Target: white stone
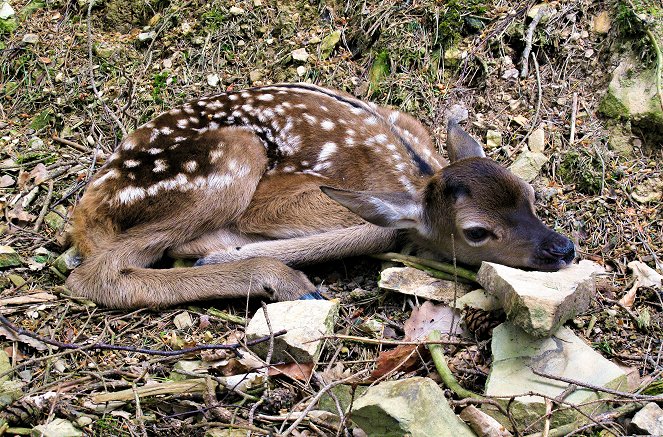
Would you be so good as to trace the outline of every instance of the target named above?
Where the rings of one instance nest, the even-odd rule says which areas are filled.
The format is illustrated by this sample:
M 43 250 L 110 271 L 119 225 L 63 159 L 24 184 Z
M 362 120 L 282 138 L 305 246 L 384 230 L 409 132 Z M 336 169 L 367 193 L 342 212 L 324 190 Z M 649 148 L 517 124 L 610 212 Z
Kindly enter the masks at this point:
M 273 333 L 285 329 L 287 334 L 274 338 L 272 362 L 278 361 L 308 363 L 315 361 L 319 355 L 322 343 L 321 337 L 332 334 L 339 309 L 339 302 L 319 300 L 297 300 L 295 301 L 278 302 L 267 305 L 268 316 Z M 246 336 L 248 341 L 261 337 L 268 336 L 270 332 L 262 308 L 257 311 L 246 328 Z M 252 350 L 262 357 L 266 357 L 269 347 L 269 340 L 252 346 Z
M 509 170 L 516 175 L 528 182 L 530 182 L 536 178 L 544 164 L 548 161 L 548 157 L 542 153 L 524 150 L 509 167 Z
M 307 68 L 304 66 L 298 66 L 296 70 L 297 74 L 299 77 L 303 77 L 307 72 Z
M 414 437 L 470 437 L 475 435 L 467 425 L 459 418 L 455 414 L 446 401 L 443 390 L 430 378 L 414 377 L 402 380 L 383 382 L 368 389 L 364 395 L 354 401 L 352 409 L 352 420 L 370 437 L 387 437 L 408 435 Z
M 240 8 L 241 7 L 231 6 L 229 10 L 230 14 L 233 15 L 237 16 L 242 15 L 245 13 L 244 9 Z
M 381 272 L 378 285 L 382 288 L 399 292 L 405 294 L 412 295 L 426 299 L 448 303 L 454 300 L 454 291 L 457 297 L 464 295 L 471 290 L 471 286 L 465 284 L 434 278 L 421 270 L 410 267 L 392 267 L 386 269 Z
M 22 42 L 29 44 L 34 44 L 38 42 L 40 37 L 36 34 L 32 33 L 27 33 L 22 37 Z
M 654 436 L 663 436 L 663 410 L 655 402 L 650 402 L 637 412 L 630 423 L 635 429 L 634 431 L 639 434 L 641 433 Z
M 180 330 L 188 328 L 193 326 L 193 321 L 188 311 L 183 311 L 175 316 L 173 320 L 174 325 Z
M 523 395 L 530 391 L 555 398 L 567 389 L 568 383 L 535 375 L 532 368 L 542 373 L 571 379 L 592 385 L 620 390 L 627 390 L 626 375 L 617 365 L 604 358 L 566 327 L 562 327 L 550 338 L 539 339 L 531 336 L 515 325 L 507 322 L 500 325 L 493 330 L 493 338 L 491 344 L 493 362 L 486 385 L 486 396 L 507 397 L 501 401 L 506 403 L 511 395 L 515 397 L 509 409 L 519 426 L 525 427 L 534 422 L 541 423 L 540 419 L 545 413 L 545 401 L 541 396 Z M 578 406 L 600 398 L 598 392 L 580 387 L 564 398 L 565 402 Z M 577 413 L 572 407 L 553 414 L 551 428 L 575 421 Z M 509 425 L 508 420 L 489 407 L 484 410 L 504 424 Z M 601 404 L 589 404 L 585 408 L 599 408 Z
M 219 84 L 220 78 L 218 74 L 215 73 L 207 75 L 206 79 L 209 86 L 215 87 Z
M 15 16 L 15 11 L 12 7 L 8 2 L 3 2 L 2 6 L 0 8 L 0 19 L 6 20 Z
M 519 326 L 530 334 L 539 337 L 547 336 L 554 332 L 566 321 L 586 310 L 595 291 L 595 274 L 603 272 L 603 267 L 591 261 L 583 260 L 578 264 L 553 272 L 526 271 L 498 264 L 483 262 L 477 276 L 477 281 L 500 301 L 507 315 L 507 319 Z
M 461 310 L 467 307 L 475 309 L 480 309 L 486 311 L 493 311 L 502 308 L 501 304 L 495 296 L 483 289 L 476 289 L 456 299 L 455 308 Z
M 34 426 L 33 430 L 37 433 L 32 435 L 38 435 L 44 437 L 78 437 L 83 435 L 82 431 L 74 426 L 71 422 L 65 419 L 57 418 L 43 425 Z
M 500 131 L 492 130 L 487 130 L 486 137 L 486 143 L 488 148 L 492 149 L 501 147 L 502 143 L 502 134 Z
M 308 60 L 309 56 L 308 51 L 307 53 L 306 48 L 302 48 L 292 51 L 291 54 L 292 58 L 297 61 L 305 62 Z
M 540 153 L 544 152 L 545 146 L 545 133 L 544 129 L 540 127 L 534 130 L 531 134 L 528 139 L 528 146 L 530 151 Z

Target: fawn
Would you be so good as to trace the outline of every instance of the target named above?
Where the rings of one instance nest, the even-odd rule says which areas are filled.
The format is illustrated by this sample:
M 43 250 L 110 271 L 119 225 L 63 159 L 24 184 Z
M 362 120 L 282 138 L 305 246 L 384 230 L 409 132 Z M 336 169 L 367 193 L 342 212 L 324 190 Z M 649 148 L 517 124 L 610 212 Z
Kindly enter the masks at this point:
M 317 290 L 304 274 L 289 267 L 390 250 L 407 240 L 439 256 L 472 265 L 485 261 L 542 270 L 556 270 L 572 263 L 575 253 L 572 241 L 546 227 L 535 215 L 533 188 L 484 155 L 482 147 L 451 120 L 446 141 L 450 165 L 437 152 L 425 127 L 409 115 L 361 101 L 347 94 L 306 84 L 282 84 L 226 93 L 191 101 L 158 116 L 126 137 L 91 182 L 74 213 L 73 239 L 85 260 L 69 276 L 67 284 L 73 292 L 110 307 L 162 307 L 195 300 L 247 296 L 283 300 L 314 296 Z M 198 267 L 163 269 L 149 268 L 164 256 L 199 258 Z

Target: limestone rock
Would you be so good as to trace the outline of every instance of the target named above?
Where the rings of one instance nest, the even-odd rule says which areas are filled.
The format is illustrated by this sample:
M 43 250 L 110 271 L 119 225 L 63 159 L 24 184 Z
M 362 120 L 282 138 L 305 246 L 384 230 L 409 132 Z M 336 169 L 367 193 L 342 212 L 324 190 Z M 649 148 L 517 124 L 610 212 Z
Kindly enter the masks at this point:
M 509 167 L 509 170 L 516 175 L 528 182 L 530 182 L 536 178 L 544 164 L 548 161 L 548 157 L 542 153 L 526 150 L 521 153 Z
M 647 70 L 641 70 L 641 62 L 629 58 L 621 62 L 613 72 L 611 81 L 607 92 L 601 102 L 599 109 L 603 114 L 611 118 L 630 120 L 634 126 L 655 131 L 659 135 L 663 136 L 663 110 L 659 101 L 655 84 L 655 72 L 654 68 Z
M 502 143 L 502 134 L 500 131 L 492 130 L 488 130 L 486 134 L 486 143 L 488 148 L 492 149 L 501 147 Z
M 15 12 L 11 5 L 7 2 L 3 2 L 1 7 L 0 8 L 0 19 L 5 20 L 9 19 L 15 16 Z
M 528 146 L 530 151 L 537 153 L 542 153 L 545 148 L 545 133 L 544 128 L 540 127 L 534 130 L 533 130 L 528 139 Z
M 365 395 L 354 401 L 351 413 L 352 420 L 370 437 L 400 437 L 407 435 L 414 437 L 469 437 L 475 435 L 468 426 L 457 417 L 445 400 L 443 391 L 432 379 L 421 377 L 415 377 L 403 380 L 383 382 L 368 389 Z
M 433 278 L 421 270 L 409 267 L 393 267 L 382 270 L 378 283 L 379 287 L 386 289 L 396 291 L 405 294 L 414 295 L 423 298 L 447 303 L 453 301 L 455 289 L 457 296 L 464 295 L 471 290 L 471 286 L 465 284 Z
M 12 247 L 8 246 L 0 246 L 0 268 L 5 268 L 9 267 L 20 266 L 22 263 L 19 255 Z
M 62 273 L 68 273 L 76 267 L 81 263 L 81 258 L 76 247 L 73 246 L 59 256 L 56 259 L 53 263 L 53 266 Z
M 604 358 L 573 333 L 569 328 L 561 327 L 552 338 L 541 339 L 533 337 L 511 323 L 507 322 L 494 328 L 491 346 L 493 357 L 493 362 L 486 385 L 486 396 L 516 396 L 510 410 L 519 425 L 527 426 L 545 414 L 545 400 L 538 396 L 517 396 L 531 391 L 554 397 L 558 396 L 568 387 L 567 383 L 538 376 L 533 373 L 532 369 L 547 374 L 569 378 L 593 385 L 621 390 L 626 389 L 626 375 L 617 365 Z M 604 394 L 585 389 L 578 389 L 565 398 L 565 402 L 577 405 L 596 399 Z M 574 421 L 576 412 L 570 408 L 562 412 L 553 413 L 551 428 Z M 504 424 L 508 426 L 508 421 L 495 410 L 486 407 L 487 412 Z M 595 403 L 582 408 L 597 408 L 605 404 Z
M 285 329 L 287 333 L 282 336 L 274 338 L 274 345 L 272 362 L 278 361 L 308 363 L 314 361 L 319 354 L 322 342 L 318 338 L 333 333 L 334 324 L 338 315 L 339 307 L 338 302 L 318 300 L 295 300 L 297 301 L 278 302 L 267 305 L 268 315 L 273 332 Z M 259 309 L 250 321 L 246 330 L 247 339 L 250 340 L 269 335 L 269 331 L 263 310 Z M 263 342 L 251 347 L 257 354 L 264 358 L 268 354 L 269 342 Z
M 457 297 L 455 308 L 461 310 L 467 307 L 484 310 L 485 311 L 493 311 L 502 308 L 501 304 L 495 296 L 483 289 L 478 289 L 470 292 L 458 298 Z
M 291 52 L 291 55 L 294 60 L 302 62 L 306 62 L 308 60 L 309 56 L 308 52 L 307 52 L 306 48 L 301 48 L 295 50 Z
M 636 413 L 631 422 L 632 427 L 635 428 L 634 432 L 638 434 L 644 434 L 656 436 L 663 436 L 663 409 L 653 402 L 650 402 L 644 406 L 641 410 Z
M 74 426 L 71 422 L 65 419 L 57 418 L 45 424 L 37 426 L 32 429 L 31 436 L 50 437 L 76 437 L 83 436 L 82 431 Z
M 320 45 L 320 58 L 323 60 L 329 57 L 340 40 L 341 36 L 341 31 L 336 30 L 325 37 L 322 41 Z
M 590 261 L 583 260 L 579 264 L 570 266 L 557 272 L 548 272 L 526 271 L 492 263 L 483 262 L 477 276 L 478 282 L 488 291 L 495 295 L 502 304 L 508 319 L 532 335 L 540 337 L 548 336 L 554 332 L 566 321 L 587 309 L 591 298 L 595 291 L 595 274 L 604 270 L 601 266 Z

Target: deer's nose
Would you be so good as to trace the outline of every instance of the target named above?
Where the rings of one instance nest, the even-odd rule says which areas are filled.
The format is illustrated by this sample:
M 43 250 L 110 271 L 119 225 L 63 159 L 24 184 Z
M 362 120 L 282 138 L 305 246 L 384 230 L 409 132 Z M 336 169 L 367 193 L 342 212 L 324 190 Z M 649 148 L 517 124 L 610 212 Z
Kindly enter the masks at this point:
M 558 234 L 558 238 L 555 238 L 553 241 L 549 242 L 548 246 L 543 249 L 544 253 L 551 258 L 560 259 L 564 260 L 568 265 L 575 257 L 575 248 L 573 242 L 568 238 Z

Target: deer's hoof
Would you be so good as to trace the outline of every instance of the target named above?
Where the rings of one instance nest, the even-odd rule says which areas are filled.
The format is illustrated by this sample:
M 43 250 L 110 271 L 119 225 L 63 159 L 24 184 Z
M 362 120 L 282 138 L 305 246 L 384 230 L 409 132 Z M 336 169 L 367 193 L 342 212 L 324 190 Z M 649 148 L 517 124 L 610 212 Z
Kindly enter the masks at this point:
M 328 300 L 317 291 L 313 292 L 311 292 L 303 295 L 297 300 Z

